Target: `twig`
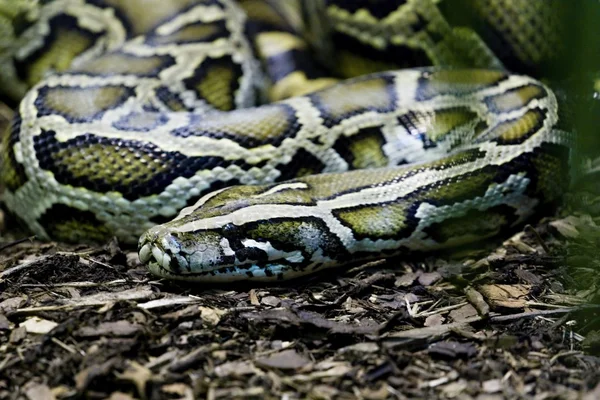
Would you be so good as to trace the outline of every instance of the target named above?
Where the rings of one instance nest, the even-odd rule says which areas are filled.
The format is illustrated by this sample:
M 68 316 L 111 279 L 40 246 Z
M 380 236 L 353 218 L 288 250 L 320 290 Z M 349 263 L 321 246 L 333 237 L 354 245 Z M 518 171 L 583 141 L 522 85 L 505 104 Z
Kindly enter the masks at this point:
M 26 288 L 33 288 L 44 287 L 42 288 L 63 287 L 86 288 L 104 286 L 111 286 L 123 284 L 143 284 L 148 283 L 148 280 L 132 280 L 118 279 L 113 281 L 105 282 L 92 282 L 88 281 L 76 282 L 70 282 L 50 284 L 23 284 L 19 287 Z
M 383 341 L 392 341 L 405 339 L 429 339 L 442 337 L 456 329 L 459 329 L 469 324 L 483 320 L 483 318 L 479 316 L 475 316 L 459 322 L 435 326 L 405 330 L 406 331 L 395 332 L 383 337 Z
M 580 351 L 576 351 L 570 350 L 572 351 L 568 351 L 561 353 L 559 353 L 553 356 L 550 360 L 550 365 L 554 364 L 558 359 L 562 357 L 566 357 L 575 355 L 579 355 L 584 354 Z
M 546 254 L 550 254 L 550 250 L 535 228 L 531 225 L 527 224 L 524 229 L 525 230 L 531 232 L 534 236 L 539 245 L 542 247 Z
M 551 310 L 543 310 L 507 315 L 494 316 L 490 318 L 490 321 L 495 322 L 502 322 L 511 321 L 523 318 L 530 318 L 547 315 L 569 313 L 579 311 L 585 309 L 589 309 L 600 308 L 600 305 L 590 305 L 588 306 L 563 308 Z
M 412 317 L 416 318 L 423 317 L 427 317 L 429 316 L 443 313 L 457 309 L 469 304 L 468 302 L 463 302 L 456 304 L 439 308 L 431 311 L 425 311 L 418 313 L 417 313 Z
M 9 276 L 14 274 L 24 269 L 26 269 L 35 265 L 41 260 L 45 258 L 46 257 L 40 257 L 33 260 L 25 262 L 24 263 L 11 268 L 7 269 L 4 271 L 0 272 L 0 281 L 1 281 Z
M 51 340 L 54 343 L 65 350 L 72 354 L 77 354 L 77 351 L 65 343 L 54 337 L 52 337 Z
M 35 236 L 29 236 L 31 237 L 26 237 L 0 245 L 0 252 L 6 249 L 17 245 L 27 241 L 31 241 L 35 239 Z

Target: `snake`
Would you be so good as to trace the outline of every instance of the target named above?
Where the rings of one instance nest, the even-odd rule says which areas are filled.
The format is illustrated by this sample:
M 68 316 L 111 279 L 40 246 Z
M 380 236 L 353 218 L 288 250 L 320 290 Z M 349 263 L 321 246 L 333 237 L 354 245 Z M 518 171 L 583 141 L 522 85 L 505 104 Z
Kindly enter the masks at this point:
M 92 0 L 4 1 L 0 1 L 0 78 L 4 98 L 16 104 L 16 114 L 0 146 L 0 176 L 3 205 L 40 239 L 74 242 L 102 242 L 114 237 L 125 244 L 138 244 L 139 259 L 157 276 L 184 281 L 217 282 L 286 280 L 358 262 L 447 249 L 501 235 L 529 220 L 547 205 L 557 202 L 569 184 L 575 134 L 562 122 L 559 99 L 548 82 L 535 79 L 539 66 L 553 61 L 561 45 L 554 11 L 558 2 L 546 0 L 352 0 L 277 1 L 261 0 Z

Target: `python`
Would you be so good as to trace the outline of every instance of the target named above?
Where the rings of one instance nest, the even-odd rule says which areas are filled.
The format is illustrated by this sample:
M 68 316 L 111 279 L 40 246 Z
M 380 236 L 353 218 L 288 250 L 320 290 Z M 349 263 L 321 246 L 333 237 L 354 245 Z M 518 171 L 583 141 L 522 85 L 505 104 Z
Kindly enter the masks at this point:
M 103 0 L 5 1 L 0 1 L 0 65 L 5 97 L 20 100 L 15 119 L 3 140 L 0 154 L 4 204 L 39 238 L 72 241 L 102 241 L 114 236 L 126 243 L 139 243 L 139 258 L 153 273 L 167 278 L 198 281 L 275 280 L 289 279 L 356 261 L 448 248 L 495 236 L 526 221 L 544 205 L 558 200 L 568 184 L 574 136 L 561 122 L 557 97 L 547 85 L 522 74 L 555 59 L 561 30 L 553 15 L 559 2 L 542 0 L 458 1 L 355 1 Z M 450 11 L 462 3 L 468 15 Z

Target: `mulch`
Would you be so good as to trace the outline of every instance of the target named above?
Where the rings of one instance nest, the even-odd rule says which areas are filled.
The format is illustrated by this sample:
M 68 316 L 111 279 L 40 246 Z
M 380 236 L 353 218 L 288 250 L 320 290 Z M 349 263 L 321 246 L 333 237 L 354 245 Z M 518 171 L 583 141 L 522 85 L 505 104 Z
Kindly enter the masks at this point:
M 30 238 L 5 216 L 0 241 L 0 398 L 17 399 L 89 398 L 132 399 L 255 398 L 302 399 L 426 399 L 600 399 L 600 309 L 598 303 L 600 215 L 564 207 L 553 218 L 545 218 L 502 241 L 424 258 L 379 261 L 284 284 L 256 286 L 214 287 L 170 282 L 151 276 L 139 262 L 134 249 L 125 248 L 115 240 L 98 247 L 40 242 Z M 572 201 L 598 205 L 597 197 L 577 195 Z

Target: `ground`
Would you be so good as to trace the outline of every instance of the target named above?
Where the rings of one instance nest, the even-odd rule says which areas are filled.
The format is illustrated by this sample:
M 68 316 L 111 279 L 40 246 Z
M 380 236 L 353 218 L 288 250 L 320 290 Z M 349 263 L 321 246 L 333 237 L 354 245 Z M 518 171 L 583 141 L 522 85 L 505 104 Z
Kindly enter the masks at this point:
M 507 398 L 560 399 L 600 399 L 600 341 L 596 292 L 600 218 L 562 207 L 552 218 L 541 219 L 513 236 L 453 254 L 437 254 L 426 258 L 372 263 L 286 284 L 255 287 L 214 287 L 183 285 L 157 279 L 141 266 L 134 249 L 123 248 L 115 241 L 96 247 L 36 242 L 4 215 L 0 251 L 0 398 L 59 399 L 77 397 L 123 399 L 193 398 L 378 399 L 390 398 L 497 399 Z M 597 206 L 596 197 L 576 196 L 575 201 Z

